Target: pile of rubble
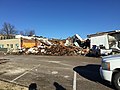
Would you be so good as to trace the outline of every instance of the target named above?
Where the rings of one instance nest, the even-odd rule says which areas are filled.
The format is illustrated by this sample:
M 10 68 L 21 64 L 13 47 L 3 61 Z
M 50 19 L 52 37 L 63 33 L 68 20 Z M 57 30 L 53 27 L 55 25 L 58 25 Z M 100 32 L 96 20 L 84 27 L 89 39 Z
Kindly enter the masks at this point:
M 44 46 L 44 45 L 38 48 L 39 47 L 35 47 L 27 49 L 21 53 L 28 54 L 33 54 L 46 55 L 59 56 L 64 56 L 62 55 L 71 56 L 76 55 L 80 55 L 81 48 L 74 46 L 66 46 L 58 44 L 54 44 L 49 46 Z
M 63 56 L 63 55 L 67 56 L 71 56 L 82 55 L 80 54 L 86 55 L 89 51 L 90 50 L 86 48 L 89 47 L 85 43 L 89 41 L 85 40 L 82 40 L 82 38 L 80 38 L 80 36 L 76 34 L 77 35 L 75 35 L 72 37 L 67 38 L 66 40 L 62 40 L 54 39 L 45 41 L 41 41 L 41 44 L 37 46 L 39 47 L 26 48 L 28 49 L 24 48 L 20 49 L 18 53 L 18 50 L 17 52 L 13 52 L 11 53 L 18 54 L 31 54 L 46 55 L 59 56 Z
M 70 56 L 75 55 L 79 55 L 80 53 L 79 54 L 80 48 L 69 46 L 56 45 L 52 45 L 50 48 L 46 48 L 46 53 L 44 54 L 49 55 L 55 55 L 60 56 L 65 55 Z

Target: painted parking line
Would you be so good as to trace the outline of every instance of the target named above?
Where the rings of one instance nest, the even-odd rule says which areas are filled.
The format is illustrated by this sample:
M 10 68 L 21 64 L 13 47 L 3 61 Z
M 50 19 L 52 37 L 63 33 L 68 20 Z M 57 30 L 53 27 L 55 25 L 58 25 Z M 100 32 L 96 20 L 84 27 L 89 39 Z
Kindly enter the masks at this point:
M 76 71 L 74 71 L 73 84 L 73 90 L 76 90 L 76 83 L 77 75 Z M 74 67 L 72 65 L 59 62 L 60 61 L 50 61 L 48 62 L 55 63 L 66 66 L 70 67 Z
M 75 71 L 74 70 L 74 74 L 73 83 L 73 90 L 76 90 L 76 81 L 77 75 Z
M 27 71 L 20 75 L 14 79 L 9 82 L 13 82 L 25 75 L 31 71 L 39 67 L 40 65 L 41 64 L 38 65 Z

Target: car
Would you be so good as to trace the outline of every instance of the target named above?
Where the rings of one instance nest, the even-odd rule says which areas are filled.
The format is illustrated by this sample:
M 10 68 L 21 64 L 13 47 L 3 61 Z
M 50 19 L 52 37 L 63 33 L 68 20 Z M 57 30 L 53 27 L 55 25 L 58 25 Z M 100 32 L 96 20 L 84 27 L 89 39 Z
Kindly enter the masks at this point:
M 108 81 L 118 90 L 120 90 L 120 55 L 108 55 L 110 56 L 106 56 L 102 57 L 101 65 L 100 70 L 100 74 L 102 78 L 103 79 Z

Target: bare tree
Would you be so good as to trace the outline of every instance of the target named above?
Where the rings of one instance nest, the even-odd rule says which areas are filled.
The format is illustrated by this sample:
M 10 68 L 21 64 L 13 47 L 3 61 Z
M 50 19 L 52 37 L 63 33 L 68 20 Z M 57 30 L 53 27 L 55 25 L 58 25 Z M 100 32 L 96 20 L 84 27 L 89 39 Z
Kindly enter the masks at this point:
M 30 30 L 29 33 L 30 36 L 35 35 L 35 30 Z
M 0 32 L 2 33 L 0 34 L 6 35 L 8 39 L 10 36 L 11 35 L 17 34 L 17 31 L 16 31 L 14 26 L 9 23 L 6 23 L 6 21 L 3 25 L 3 27 Z
M 25 32 L 24 31 L 20 31 L 20 35 L 25 35 Z
M 30 36 L 36 35 L 35 34 L 35 30 L 27 30 L 26 32 L 25 30 L 25 35 Z

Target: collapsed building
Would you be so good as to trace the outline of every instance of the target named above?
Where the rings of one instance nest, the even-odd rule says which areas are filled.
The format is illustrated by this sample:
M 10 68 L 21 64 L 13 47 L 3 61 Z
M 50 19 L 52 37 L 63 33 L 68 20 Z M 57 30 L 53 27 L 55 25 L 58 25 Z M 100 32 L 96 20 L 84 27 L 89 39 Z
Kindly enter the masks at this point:
M 65 55 L 69 56 L 74 55 L 96 55 L 94 56 L 106 55 L 120 53 L 120 30 L 114 30 L 116 31 L 102 32 L 94 34 L 87 35 L 88 38 L 87 39 L 83 39 L 77 34 L 76 34 L 71 37 L 67 37 L 69 38 L 61 40 L 59 39 L 52 39 L 44 38 L 37 36 L 27 36 L 17 35 L 10 38 L 7 38 L 2 36 L 0 42 L 0 51 L 3 50 L 3 51 L 6 50 L 8 54 L 8 52 L 12 53 L 31 54 L 48 55 L 55 55 L 60 56 Z
M 66 46 L 71 46 L 69 45 L 75 46 L 86 49 L 87 47 L 90 48 L 90 40 L 89 39 L 85 39 L 85 40 L 81 38 L 78 34 L 75 34 L 75 35 L 66 39 L 65 47 Z
M 79 55 L 80 53 L 79 51 L 81 50 L 80 47 L 74 46 L 73 42 L 70 46 L 65 45 L 66 41 L 67 40 L 51 39 L 51 40 L 47 38 L 43 38 L 36 36 L 27 36 L 17 35 L 12 38 L 4 38 L 3 40 L 3 37 L 0 41 L 0 51 L 3 51 L 1 50 L 6 49 L 6 52 L 4 53 L 11 54 L 32 54 L 47 55 L 55 55 L 59 56 L 66 55 L 68 56 L 73 55 Z
M 101 51 L 100 50 L 101 54 L 107 54 L 105 55 L 112 54 L 120 53 L 120 30 L 114 30 L 116 31 L 102 32 L 94 34 L 88 35 L 87 36 L 90 40 L 90 47 L 91 49 L 95 47 L 98 47 Z
M 82 55 L 80 54 L 86 55 L 89 51 L 90 44 L 90 40 L 89 39 L 85 40 L 84 40 L 77 34 L 73 35 L 75 36 L 69 37 L 66 39 L 61 40 L 59 39 L 51 39 L 43 40 L 38 40 L 37 38 L 36 39 L 37 43 L 36 45 L 38 46 L 30 48 L 26 51 L 25 50 L 25 54 L 33 54 L 48 55 L 61 56 L 65 55 L 69 56 L 78 55 Z M 39 45 L 38 42 L 38 41 L 39 41 Z

